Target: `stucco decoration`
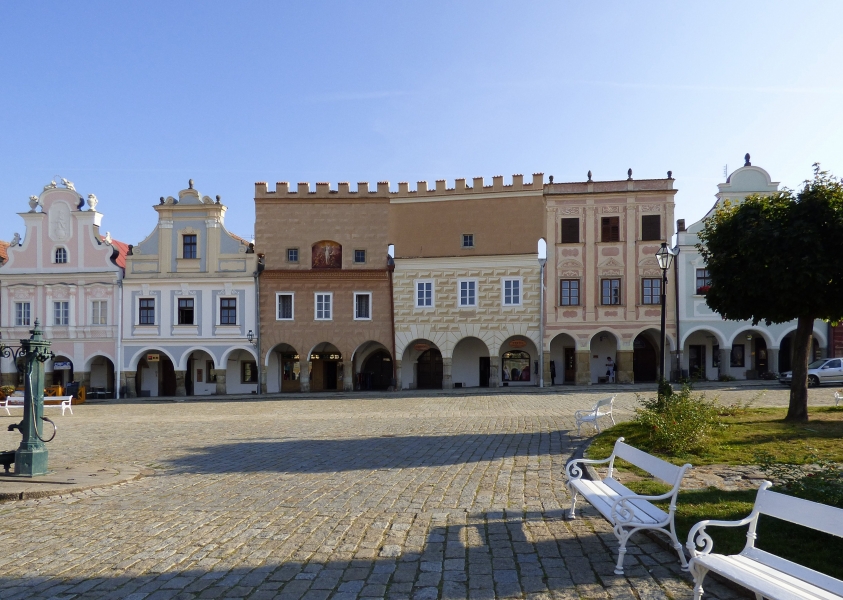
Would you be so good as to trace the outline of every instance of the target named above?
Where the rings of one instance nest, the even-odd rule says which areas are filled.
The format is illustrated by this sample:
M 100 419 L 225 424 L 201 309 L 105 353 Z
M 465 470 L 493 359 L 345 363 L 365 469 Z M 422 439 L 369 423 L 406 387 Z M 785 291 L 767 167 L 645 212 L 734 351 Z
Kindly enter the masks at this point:
M 29 201 L 30 211 L 28 212 L 34 213 L 39 205 L 40 204 L 38 196 L 32 195 L 29 197 Z
M 21 239 L 20 234 L 16 232 L 11 242 L 10 241 L 10 246 L 15 247 L 19 246 L 21 243 Z
M 641 205 L 640 209 L 642 213 L 660 213 L 662 210 L 661 205 L 655 204 L 653 205 Z
M 317 269 L 342 269 L 342 246 L 336 242 L 327 240 L 323 240 L 312 245 L 312 268 Z
M 93 194 L 89 194 L 87 202 L 90 209 L 90 210 L 95 211 L 98 203 L 98 201 L 97 197 Z
M 75 186 L 74 186 L 73 182 L 70 181 L 64 178 L 60 178 L 63 186 L 68 189 L 74 191 L 75 191 Z
M 43 190 L 46 191 L 52 189 L 56 189 L 57 185 L 55 181 L 51 181 L 51 182 L 44 186 Z
M 604 206 L 601 210 L 602 213 L 614 213 L 619 214 L 621 211 L 621 207 L 617 206 Z
M 33 294 L 33 290 L 25 288 L 17 288 L 14 292 L 15 299 L 21 300 L 28 299 L 32 298 Z
M 70 210 L 66 203 L 62 202 L 56 202 L 51 208 L 48 215 L 49 223 L 49 230 L 48 235 L 53 241 L 62 242 L 66 241 L 70 239 Z
M 568 215 L 577 215 L 581 213 L 580 207 L 564 207 L 559 209 L 559 214 Z

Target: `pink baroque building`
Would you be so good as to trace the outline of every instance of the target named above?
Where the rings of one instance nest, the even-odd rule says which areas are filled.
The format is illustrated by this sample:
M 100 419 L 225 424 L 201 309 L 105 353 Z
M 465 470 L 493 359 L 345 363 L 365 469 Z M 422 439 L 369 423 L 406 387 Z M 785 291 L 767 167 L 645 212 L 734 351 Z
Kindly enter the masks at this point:
M 119 296 L 128 246 L 99 231 L 103 215 L 96 210 L 98 199 L 91 193 L 85 200 L 69 181 L 62 179 L 61 188 L 53 181 L 45 186 L 39 196 L 30 196 L 28 212 L 19 213 L 25 224 L 24 237 L 15 232 L 6 251 L 7 258 L 0 267 L 0 333 L 6 344 L 28 337 L 36 319 L 40 321 L 56 359 L 46 362 L 46 385 L 78 382 L 95 395 L 111 398 L 117 391 L 113 382 L 120 380 L 114 368 L 119 362 Z M 3 359 L 0 368 L 3 384 L 18 385 L 20 381 L 17 366 L 9 359 Z

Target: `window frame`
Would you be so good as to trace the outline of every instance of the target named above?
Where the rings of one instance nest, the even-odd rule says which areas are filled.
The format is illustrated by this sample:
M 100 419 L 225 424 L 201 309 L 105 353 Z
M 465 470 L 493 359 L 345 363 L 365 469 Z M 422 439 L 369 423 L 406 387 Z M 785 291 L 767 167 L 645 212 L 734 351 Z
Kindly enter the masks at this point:
M 560 243 L 565 244 L 569 244 L 580 243 L 580 217 L 564 217 L 560 219 Z M 573 229 L 570 226 L 571 222 L 576 222 L 576 240 L 566 239 L 565 232 L 566 228 L 565 225 L 566 221 L 570 224 L 568 229 Z
M 518 307 L 523 305 L 523 277 L 506 277 L 501 279 L 501 304 L 505 307 Z M 517 283 L 517 302 L 507 302 L 507 292 L 506 288 L 508 284 Z
M 314 320 L 319 321 L 333 321 L 333 292 L 314 292 Z M 326 311 L 324 304 L 326 300 L 322 299 L 323 305 L 322 310 L 323 316 L 319 316 L 320 310 L 319 306 L 320 296 L 327 298 L 327 316 L 323 315 Z
M 194 298 L 190 297 L 177 297 L 176 308 L 176 325 L 181 326 L 196 326 L 196 303 Z M 188 310 L 191 317 L 191 322 L 182 322 L 182 316 L 187 314 Z M 183 301 L 185 303 L 190 302 L 190 306 L 182 306 Z
M 365 264 L 367 261 L 367 251 L 364 249 L 354 249 L 353 252 L 353 264 Z M 362 260 L 358 260 L 358 253 L 362 253 Z
M 621 292 L 621 278 L 612 277 L 600 278 L 600 304 L 603 306 L 623 306 Z M 610 288 L 608 289 L 610 302 L 605 302 L 607 297 L 606 292 L 607 292 L 606 285 L 608 283 Z M 613 298 L 617 300 L 616 302 L 612 302 Z M 617 285 L 613 285 L 615 281 Z
M 156 297 L 138 297 L 138 326 L 153 326 L 157 325 Z M 151 311 L 152 322 L 144 322 L 144 315 L 148 318 Z M 151 303 L 149 306 L 143 306 L 144 302 Z
M 58 246 L 54 249 L 53 256 L 53 264 L 68 264 L 69 260 L 69 254 L 67 248 L 64 246 Z M 59 260 L 59 252 L 62 252 L 62 259 L 64 260 Z
M 353 292 L 353 319 L 356 321 L 371 321 L 373 309 L 372 304 L 372 292 Z M 368 297 L 368 317 L 360 317 L 358 314 L 358 306 L 357 301 L 359 297 Z
M 560 279 L 559 294 L 560 292 L 559 302 L 560 302 L 559 306 L 581 306 L 581 279 L 577 278 L 569 279 Z M 566 304 L 564 301 L 566 297 L 570 300 L 571 294 L 571 290 L 570 285 L 567 295 L 563 289 L 563 284 L 569 283 L 567 284 L 576 283 L 576 303 L 571 303 L 570 301 Z
M 299 257 L 300 253 L 298 247 L 293 248 L 286 248 L 286 262 L 291 263 L 299 263 Z M 290 258 L 293 253 L 295 254 L 295 258 Z
M 24 326 L 27 327 L 31 326 L 32 322 L 31 313 L 31 301 L 21 301 L 19 302 L 15 301 L 15 326 L 20 327 Z
M 620 216 L 603 216 L 601 219 L 601 236 L 600 241 L 603 243 L 616 243 L 622 241 L 620 232 L 621 228 L 620 220 Z M 615 227 L 612 223 L 613 219 L 616 223 L 617 230 L 612 229 Z M 609 235 L 605 236 L 608 228 Z M 615 237 L 618 239 L 611 239 Z
M 53 303 L 53 317 L 54 315 L 53 324 L 55 326 L 70 326 L 70 302 L 66 300 L 55 300 Z
M 280 291 L 275 293 L 276 299 L 275 305 L 276 307 L 276 321 L 295 321 L 295 293 L 291 291 Z M 279 301 L 282 296 L 290 296 L 290 317 L 280 317 L 280 310 Z
M 661 296 L 662 278 L 645 277 L 641 279 L 641 305 L 661 305 Z M 652 290 L 652 282 L 656 282 L 658 290 L 654 297 Z M 648 295 L 647 287 L 648 281 L 651 288 Z
M 475 248 L 475 242 L 473 233 L 464 233 L 460 235 L 462 236 L 462 240 L 461 247 L 464 249 L 471 249 Z
M 255 360 L 246 360 L 241 362 L 240 375 L 240 384 L 258 384 L 258 376 L 257 365 Z M 248 365 L 251 365 L 251 371 L 254 376 L 250 379 L 246 380 L 246 371 Z
M 641 216 L 641 241 L 662 241 L 661 228 L 661 214 L 650 214 Z M 649 238 L 645 234 L 649 228 L 653 228 L 653 224 L 645 227 L 645 219 L 649 219 L 652 224 L 653 218 L 658 221 L 656 230 Z M 651 236 L 655 234 L 655 238 Z
M 91 301 L 91 320 L 90 318 L 91 325 L 98 326 L 102 326 L 107 325 L 107 309 L 108 301 L 97 299 Z
M 199 246 L 198 234 L 194 233 L 184 233 L 182 236 L 182 254 L 181 258 L 191 260 L 198 259 L 198 244 Z M 188 256 L 188 248 L 192 248 L 191 256 Z M 189 243 L 188 238 L 193 238 Z
M 702 295 L 700 290 L 705 287 L 710 287 L 711 283 L 711 277 L 708 268 L 695 268 L 695 279 L 696 283 L 695 288 L 695 295 Z
M 234 326 L 238 325 L 238 298 L 235 296 L 219 296 L 219 317 L 218 321 L 220 326 Z M 233 310 L 233 322 L 226 322 L 225 319 L 230 317 L 230 315 L 226 314 Z M 223 306 L 223 302 L 233 302 L 234 306 Z
M 415 309 L 433 309 L 435 306 L 435 283 L 433 279 L 418 279 L 414 281 L 414 289 Z M 420 284 L 425 285 L 429 285 L 430 289 L 428 290 L 430 295 L 429 300 L 429 304 L 420 304 L 419 286 Z
M 457 282 L 457 290 L 458 308 L 471 308 L 476 309 L 478 306 L 478 280 L 475 278 L 460 278 Z M 467 284 L 467 291 L 471 288 L 471 292 L 473 303 L 464 303 L 462 290 L 463 284 Z

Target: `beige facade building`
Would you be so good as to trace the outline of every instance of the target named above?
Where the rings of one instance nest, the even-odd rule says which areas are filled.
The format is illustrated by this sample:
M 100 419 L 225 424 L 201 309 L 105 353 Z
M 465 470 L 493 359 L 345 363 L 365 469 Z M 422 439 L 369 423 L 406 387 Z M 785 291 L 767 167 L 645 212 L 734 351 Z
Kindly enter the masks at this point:
M 453 188 L 446 188 L 444 181 L 437 181 L 435 189 L 428 189 L 426 182 L 418 182 L 416 191 L 410 191 L 406 183 L 399 184 L 398 192 L 390 195 L 390 240 L 395 246 L 394 296 L 395 300 L 395 338 L 399 389 L 537 385 L 540 337 L 540 285 L 537 246 L 543 234 L 543 175 L 537 173 L 528 184 L 518 174 L 508 186 L 500 175 L 493 178 L 490 186 L 481 178 L 474 178 L 470 185 L 458 178 Z
M 591 173 L 587 182 L 547 184 L 544 188 L 548 245 L 546 319 L 545 341 L 546 373 L 554 372 L 553 383 L 595 384 L 614 377 L 617 382 L 655 381 L 657 377 L 660 334 L 662 272 L 655 257 L 662 242 L 669 242 L 673 234 L 674 191 L 671 173 L 666 179 L 634 180 L 630 169 L 628 180 L 592 182 Z M 665 373 L 669 374 L 669 357 L 676 347 L 675 295 L 672 270 L 667 288 Z
M 388 183 L 378 183 L 376 191 L 370 191 L 366 183 L 359 183 L 356 191 L 350 191 L 348 183 L 341 183 L 335 191 L 326 183 L 317 183 L 314 192 L 307 183 L 300 183 L 295 191 L 291 191 L 287 183 L 277 183 L 275 191 L 268 191 L 266 183 L 258 182 L 255 191 L 256 217 L 256 242 L 265 252 L 265 269 L 260 278 L 261 339 L 263 390 L 270 393 L 280 392 L 367 389 L 388 389 L 394 379 L 391 274 L 387 256 L 389 205 Z

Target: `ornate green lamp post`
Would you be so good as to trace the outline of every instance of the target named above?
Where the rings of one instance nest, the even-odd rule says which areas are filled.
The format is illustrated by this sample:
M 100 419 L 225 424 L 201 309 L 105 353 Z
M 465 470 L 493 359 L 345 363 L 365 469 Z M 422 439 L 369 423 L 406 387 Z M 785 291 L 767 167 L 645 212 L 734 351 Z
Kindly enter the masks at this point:
M 44 363 L 55 356 L 49 349 L 51 342 L 44 339 L 37 318 L 29 339 L 21 340 L 21 348 L 17 351 L 5 346 L 1 347 L 3 355 L 12 355 L 16 358 L 23 357 L 25 361 L 24 370 L 25 392 L 23 421 L 17 426 L 23 437 L 21 444 L 15 453 L 15 476 L 31 477 L 47 474 L 48 452 L 44 444 L 43 411 L 44 387 Z

